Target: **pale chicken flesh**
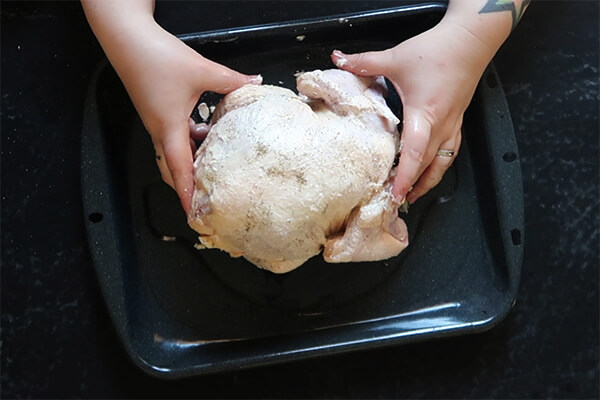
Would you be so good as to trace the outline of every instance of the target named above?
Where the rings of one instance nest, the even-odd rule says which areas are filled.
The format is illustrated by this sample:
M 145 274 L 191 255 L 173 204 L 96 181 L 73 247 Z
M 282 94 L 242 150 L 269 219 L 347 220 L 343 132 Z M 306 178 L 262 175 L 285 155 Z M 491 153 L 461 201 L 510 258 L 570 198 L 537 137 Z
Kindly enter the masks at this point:
M 257 266 L 278 273 L 288 272 L 322 251 L 326 261 L 332 263 L 382 260 L 398 255 L 408 244 L 407 226 L 398 216 L 398 205 L 391 193 L 391 182 L 395 173 L 393 165 L 398 149 L 399 137 L 397 129 L 398 120 L 384 102 L 385 83 L 382 78 L 362 78 L 341 70 L 315 71 L 299 74 L 297 81 L 298 95 L 288 89 L 265 85 L 247 85 L 227 95 L 217 106 L 210 131 L 195 155 L 195 189 L 189 218 L 189 225 L 199 233 L 199 240 L 204 247 L 222 249 L 234 257 L 242 256 Z

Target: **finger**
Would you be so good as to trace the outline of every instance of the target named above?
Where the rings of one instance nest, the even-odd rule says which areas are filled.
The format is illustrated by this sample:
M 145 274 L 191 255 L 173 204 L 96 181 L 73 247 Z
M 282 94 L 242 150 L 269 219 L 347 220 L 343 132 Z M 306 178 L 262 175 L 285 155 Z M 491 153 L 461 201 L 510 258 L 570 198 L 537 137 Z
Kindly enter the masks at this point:
M 170 172 L 166 163 L 166 159 L 164 153 L 164 151 L 161 145 L 155 145 L 155 159 L 161 175 L 161 178 L 163 181 L 174 189 L 174 185 L 173 180 L 170 174 Z
M 205 64 L 203 69 L 198 73 L 202 74 L 202 80 L 206 83 L 202 89 L 216 92 L 222 94 L 226 94 L 246 84 L 262 84 L 262 75 L 248 75 L 242 74 L 222 65 L 209 60 L 205 60 Z M 210 77 L 207 83 L 207 77 Z
M 401 203 L 421 172 L 425 161 L 425 157 L 431 134 L 431 125 L 429 121 L 420 114 L 410 114 L 410 110 L 405 110 L 405 114 L 410 115 L 405 120 L 402 132 L 402 147 L 391 194 Z
M 186 123 L 182 126 L 178 127 L 165 136 L 162 143 L 162 147 L 164 151 L 165 159 L 174 187 L 179 197 L 184 210 L 188 213 L 190 209 L 194 185 L 193 178 L 193 158 L 189 140 L 189 127 Z
M 451 138 L 440 145 L 438 149 L 454 151 L 454 153 L 451 157 L 440 155 L 436 155 L 435 157 L 420 177 L 412 190 L 407 196 L 407 201 L 412 204 L 419 198 L 426 194 L 429 190 L 438 185 L 445 173 L 454 161 L 457 156 L 461 141 L 461 132 L 459 128 L 457 133 Z
M 392 65 L 392 54 L 390 50 L 379 51 L 375 51 L 353 54 L 345 54 L 338 50 L 334 50 L 331 55 L 332 62 L 339 68 L 362 76 L 387 75 L 389 69 L 388 65 Z
M 190 133 L 190 137 L 194 140 L 201 141 L 205 139 L 209 131 L 210 127 L 205 123 L 200 123 L 196 124 L 194 120 L 190 118 L 189 121 Z
M 190 148 L 193 156 L 195 154 L 197 150 L 197 146 L 195 142 L 191 137 L 189 140 L 189 142 Z

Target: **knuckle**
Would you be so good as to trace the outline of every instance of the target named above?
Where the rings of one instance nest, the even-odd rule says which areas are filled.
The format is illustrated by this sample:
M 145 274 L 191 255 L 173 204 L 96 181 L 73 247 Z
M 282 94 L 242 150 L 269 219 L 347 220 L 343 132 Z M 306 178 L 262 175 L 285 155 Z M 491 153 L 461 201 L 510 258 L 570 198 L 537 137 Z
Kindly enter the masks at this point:
M 356 69 L 361 69 L 361 72 L 366 73 L 372 69 L 374 65 L 377 65 L 377 69 L 380 70 L 385 69 L 384 66 L 386 58 L 381 56 L 381 52 L 365 52 L 352 55 L 351 54 L 348 58 L 350 62 L 350 67 Z
M 403 179 L 402 179 L 395 181 L 395 185 L 398 189 L 400 193 L 405 193 L 409 192 L 412 186 L 412 185 L 411 181 Z
M 430 176 L 426 176 L 421 178 L 415 187 L 416 188 L 412 191 L 419 197 L 426 193 L 435 186 L 437 185 L 435 178 Z
M 350 55 L 348 57 L 352 64 L 352 66 L 360 65 L 364 63 L 366 59 L 365 53 L 356 53 L 358 54 Z
M 421 151 L 412 147 L 405 146 L 403 150 L 403 154 L 407 154 L 406 155 L 410 160 L 411 161 L 416 162 L 420 165 L 423 163 L 424 159 L 424 152 Z
M 435 109 L 435 107 L 431 106 L 426 106 L 422 108 L 420 117 L 422 121 L 419 125 L 420 129 L 417 130 L 425 132 L 421 132 L 427 134 L 427 136 L 430 136 L 431 131 L 433 127 L 435 127 L 438 122 L 439 116 L 438 118 L 439 113 Z
M 437 173 L 433 172 L 435 173 L 430 174 L 424 182 L 425 188 L 429 189 L 435 186 L 440 182 L 442 177 L 441 173 Z

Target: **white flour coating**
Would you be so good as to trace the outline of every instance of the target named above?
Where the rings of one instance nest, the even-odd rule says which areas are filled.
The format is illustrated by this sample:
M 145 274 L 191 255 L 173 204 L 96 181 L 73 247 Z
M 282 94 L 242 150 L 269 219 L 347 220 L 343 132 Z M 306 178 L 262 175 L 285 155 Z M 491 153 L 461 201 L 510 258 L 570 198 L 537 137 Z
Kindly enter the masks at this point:
M 394 173 L 392 166 L 398 148 L 399 136 L 396 126 L 399 121 L 385 104 L 382 94 L 385 90 L 383 79 L 364 78 L 339 70 L 317 71 L 302 73 L 297 78 L 298 95 L 288 89 L 265 85 L 247 85 L 227 95 L 216 108 L 210 133 L 196 153 L 195 164 L 195 189 L 189 223 L 200 235 L 199 240 L 205 247 L 225 250 L 235 257 L 242 256 L 259 267 L 278 273 L 290 271 L 321 251 L 327 262 L 372 261 L 394 257 L 408 245 L 406 225 L 398 216 L 398 204 L 393 201 L 390 181 Z

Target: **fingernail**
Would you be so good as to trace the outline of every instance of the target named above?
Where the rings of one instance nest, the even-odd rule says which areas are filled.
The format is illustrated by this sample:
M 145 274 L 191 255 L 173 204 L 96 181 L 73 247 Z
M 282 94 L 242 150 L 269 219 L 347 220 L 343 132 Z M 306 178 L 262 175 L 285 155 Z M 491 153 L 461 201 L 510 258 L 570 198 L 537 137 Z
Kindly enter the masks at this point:
M 262 84 L 263 80 L 263 78 L 259 73 L 258 75 L 254 75 L 250 77 L 249 82 L 252 84 Z
M 345 66 L 348 62 L 348 60 L 345 54 L 338 50 L 333 50 L 332 54 L 336 59 L 335 61 L 335 65 L 339 68 L 341 68 Z
M 403 202 L 405 198 L 405 197 L 399 194 L 395 195 L 394 196 L 394 201 L 399 205 L 401 205 Z

